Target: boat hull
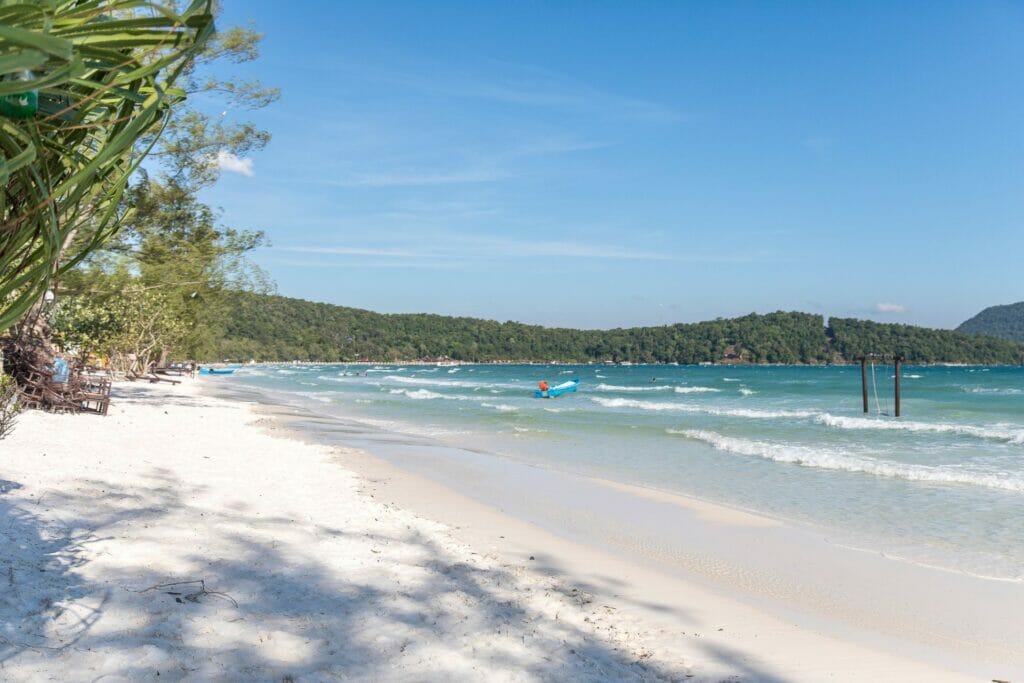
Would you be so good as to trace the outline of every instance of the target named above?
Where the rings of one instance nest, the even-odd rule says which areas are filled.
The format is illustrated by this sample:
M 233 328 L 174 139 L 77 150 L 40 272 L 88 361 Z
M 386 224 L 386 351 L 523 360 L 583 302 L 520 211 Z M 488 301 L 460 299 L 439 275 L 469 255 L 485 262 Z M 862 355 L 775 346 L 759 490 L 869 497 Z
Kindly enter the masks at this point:
M 552 398 L 567 393 L 576 392 L 579 384 L 579 379 L 573 379 L 550 388 L 546 393 L 540 390 L 535 390 L 534 395 L 535 398 Z

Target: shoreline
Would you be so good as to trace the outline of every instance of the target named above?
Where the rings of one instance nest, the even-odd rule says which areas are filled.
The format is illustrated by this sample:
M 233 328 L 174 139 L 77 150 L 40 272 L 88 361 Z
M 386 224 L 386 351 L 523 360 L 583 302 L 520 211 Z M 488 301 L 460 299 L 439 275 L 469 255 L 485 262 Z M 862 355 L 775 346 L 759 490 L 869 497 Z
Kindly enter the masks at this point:
M 986 585 L 987 578 L 885 557 L 876 552 L 833 543 L 822 530 L 695 497 L 518 463 L 520 468 L 543 471 L 543 477 L 555 476 L 564 487 L 583 482 L 685 511 L 689 519 L 676 518 L 704 544 L 694 559 L 683 561 L 671 552 L 661 557 L 609 542 L 609 537 L 572 534 L 546 520 L 530 519 L 528 508 L 511 509 L 481 500 L 481 495 L 467 495 L 465 481 L 453 483 L 437 475 L 433 461 L 418 469 L 374 450 L 399 451 L 410 447 L 384 439 L 378 444 L 360 443 L 361 454 L 344 465 L 375 482 L 375 490 L 389 497 L 389 501 L 456 527 L 460 537 L 472 546 L 493 541 L 490 534 L 460 524 L 463 519 L 488 519 L 486 527 L 527 529 L 533 538 L 545 538 L 547 552 L 556 553 L 571 543 L 573 557 L 590 556 L 590 563 L 574 561 L 563 565 L 581 576 L 589 563 L 619 565 L 644 576 L 643 582 L 663 589 L 636 601 L 649 603 L 672 594 L 680 580 L 718 596 L 754 607 L 760 616 L 778 619 L 858 645 L 876 649 L 875 659 L 885 651 L 913 652 L 920 661 L 937 661 L 964 672 L 984 669 L 984 661 L 1003 660 L 1015 671 L 1024 669 L 1024 655 L 1010 643 L 1024 643 L 1024 632 L 1010 619 L 1004 619 L 970 647 L 971 633 L 930 632 L 929 617 L 950 625 L 968 614 L 979 624 L 985 612 L 972 605 L 976 588 L 985 593 L 984 605 L 1013 610 L 1012 604 L 1024 608 L 1014 581 L 994 589 Z M 257 408 L 298 439 L 318 443 L 331 443 L 308 429 L 307 419 L 340 422 L 345 418 L 316 412 L 313 408 L 284 404 L 264 395 L 269 404 Z M 874 596 L 870 580 L 857 577 L 862 571 L 880 582 L 895 584 L 916 597 L 907 605 L 923 609 L 923 613 L 902 623 L 898 610 L 858 610 L 855 606 L 862 596 L 880 597 L 884 602 L 906 600 L 898 589 Z M 845 604 L 832 592 L 828 577 L 816 584 L 801 581 L 795 572 L 779 571 L 783 565 L 794 562 L 813 568 L 816 573 L 832 572 L 836 581 L 847 585 Z M 726 554 L 713 536 L 717 530 L 736 540 L 737 527 L 770 531 L 781 538 L 765 539 L 752 534 L 738 539 L 738 546 Z M 753 566 L 748 550 L 787 554 L 788 561 L 768 561 L 762 573 Z M 947 609 L 929 609 L 928 603 L 940 596 L 956 605 Z M 804 600 L 801 593 L 818 589 L 817 601 Z M 892 620 L 884 632 L 875 628 L 882 619 Z M 353 433 L 345 428 L 342 440 L 353 440 Z M 1014 633 L 999 646 L 1000 633 Z M 669 599 L 678 610 L 684 605 Z
M 743 599 L 566 539 L 388 464 L 363 450 L 297 441 L 271 414 L 288 408 L 212 397 L 201 380 L 173 387 L 117 385 L 109 418 L 30 413 L 0 448 L 0 539 L 8 550 L 0 561 L 9 588 L 0 598 L 0 664 L 10 680 L 126 678 L 297 680 L 349 677 L 358 680 L 475 680 L 485 674 L 496 680 L 695 680 L 699 681 L 976 680 L 1013 677 L 1006 666 L 970 664 L 964 673 L 952 672 L 926 657 L 895 654 L 902 643 L 883 642 L 870 646 L 769 614 Z

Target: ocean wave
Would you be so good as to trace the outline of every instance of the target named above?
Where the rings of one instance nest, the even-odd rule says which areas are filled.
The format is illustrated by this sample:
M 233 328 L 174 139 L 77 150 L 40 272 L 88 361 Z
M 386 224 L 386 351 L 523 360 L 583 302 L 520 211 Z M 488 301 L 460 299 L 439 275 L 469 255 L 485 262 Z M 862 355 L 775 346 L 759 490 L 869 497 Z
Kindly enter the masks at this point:
M 737 382 L 741 381 L 740 379 L 736 378 L 731 378 L 725 377 L 721 379 L 724 382 Z
M 415 385 L 445 387 L 453 387 L 470 388 L 474 389 L 492 386 L 498 386 L 480 382 L 462 381 L 451 379 L 433 378 L 406 377 L 395 375 L 389 375 L 382 378 L 385 380 L 410 385 Z
M 1017 388 L 984 387 L 961 387 L 961 390 L 966 393 L 997 395 L 1021 395 L 1024 391 L 1024 390 Z
M 609 392 L 636 392 L 663 391 L 670 390 L 674 387 L 668 385 L 658 386 L 626 386 L 612 385 L 601 383 L 596 386 L 594 390 Z
M 666 429 L 667 433 L 681 436 L 706 443 L 717 450 L 767 459 L 772 461 L 822 469 L 842 471 L 930 483 L 969 485 L 1024 493 L 1024 479 L 980 472 L 972 472 L 959 469 L 887 462 L 852 455 L 841 451 L 784 444 L 776 444 L 724 436 L 713 432 L 702 430 L 682 430 Z
M 514 412 L 519 411 L 517 407 L 505 404 L 500 404 L 482 403 L 480 406 L 494 409 L 500 412 Z
M 756 419 L 778 419 L 782 418 L 811 419 L 823 426 L 847 430 L 869 429 L 959 435 L 1024 445 L 1024 430 L 1012 425 L 986 425 L 982 426 L 948 423 L 939 423 L 842 416 L 810 410 L 733 408 L 685 403 L 590 396 L 591 400 L 606 408 L 630 408 L 648 411 L 692 413 L 728 417 L 736 417 Z
M 398 389 L 393 389 L 389 390 L 389 394 L 402 395 L 414 400 L 434 400 L 438 399 L 449 400 L 472 400 L 472 397 L 465 396 L 449 395 L 442 394 L 425 389 L 419 389 L 415 390 L 409 389 Z
M 499 393 L 506 390 L 515 391 L 528 391 L 532 394 L 534 386 L 530 383 L 503 382 L 497 381 L 484 381 L 484 378 L 474 381 L 468 379 L 462 380 L 450 379 L 441 377 L 431 378 L 424 378 L 390 375 L 383 378 L 386 382 L 407 385 L 447 388 L 459 388 L 477 391 L 490 390 L 494 393 Z
M 700 386 L 684 386 L 682 387 L 674 387 L 675 393 L 683 394 L 700 393 L 716 393 L 721 391 L 720 389 Z
M 459 368 L 455 367 L 457 368 L 452 368 L 447 371 L 448 374 L 454 374 L 460 371 L 460 368 Z
M 738 390 L 740 394 L 744 396 L 748 396 L 756 394 L 757 392 L 748 388 L 743 387 Z
M 911 421 L 900 421 L 858 417 L 837 416 L 827 413 L 823 413 L 816 416 L 815 420 L 820 424 L 831 427 L 850 430 L 863 429 L 886 430 L 964 435 L 982 439 L 998 440 L 1016 444 L 1024 444 L 1024 430 L 1005 426 L 979 426 L 950 423 L 931 423 Z
M 722 416 L 742 417 L 758 419 L 799 418 L 806 418 L 813 417 L 819 414 L 812 411 L 798 410 L 761 410 L 737 408 L 723 408 L 683 403 L 662 402 L 654 401 L 642 401 L 634 399 L 590 397 L 592 401 L 609 408 L 634 408 L 643 410 L 694 413 Z
M 333 403 L 337 394 L 330 392 L 322 392 L 301 391 L 297 392 L 285 392 L 287 393 L 323 403 Z

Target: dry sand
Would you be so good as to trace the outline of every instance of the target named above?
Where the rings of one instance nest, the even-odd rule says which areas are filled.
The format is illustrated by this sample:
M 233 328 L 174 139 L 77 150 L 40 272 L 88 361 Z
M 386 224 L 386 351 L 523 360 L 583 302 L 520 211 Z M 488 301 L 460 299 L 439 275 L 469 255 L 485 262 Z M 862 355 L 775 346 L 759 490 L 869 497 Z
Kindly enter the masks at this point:
M 226 680 L 267 681 L 383 680 L 388 681 L 480 680 L 911 681 L 990 680 L 994 675 L 967 676 L 898 655 L 895 647 L 868 647 L 797 626 L 731 597 L 566 541 L 398 471 L 360 452 L 288 440 L 248 404 L 204 396 L 195 383 L 176 386 L 118 385 L 108 418 L 25 413 L 13 435 L 0 444 L 0 681 Z M 709 518 L 729 521 L 729 514 L 707 509 Z M 411 508 L 445 520 L 446 525 L 412 513 Z M 391 504 L 392 493 L 410 507 Z M 465 521 L 451 524 L 452 509 Z

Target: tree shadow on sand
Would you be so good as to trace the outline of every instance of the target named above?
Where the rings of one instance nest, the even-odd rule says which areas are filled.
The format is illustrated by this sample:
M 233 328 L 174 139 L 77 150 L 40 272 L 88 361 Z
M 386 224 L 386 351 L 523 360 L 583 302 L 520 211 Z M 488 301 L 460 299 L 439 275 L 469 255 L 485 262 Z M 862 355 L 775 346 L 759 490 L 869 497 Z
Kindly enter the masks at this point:
M 95 588 L 77 579 L 75 572 L 84 562 L 83 547 L 94 539 L 92 535 L 73 525 L 66 525 L 57 520 L 44 522 L 25 506 L 8 503 L 9 494 L 22 488 L 21 484 L 0 479 L 0 613 L 0 673 L 7 661 L 25 652 L 53 652 L 73 644 L 86 633 L 100 616 L 108 596 L 105 590 Z
M 74 495 L 49 494 L 40 506 L 13 482 L 0 481 L 0 667 L 0 680 L 72 676 L 72 680 L 226 680 L 275 681 L 368 680 L 411 681 L 503 679 L 508 680 L 718 680 L 613 634 L 605 634 L 588 622 L 600 608 L 557 581 L 543 586 L 524 580 L 524 569 L 484 560 L 466 562 L 411 526 L 403 533 L 364 533 L 324 526 L 311 528 L 308 553 L 275 541 L 295 523 L 286 517 L 268 518 L 249 513 L 243 501 L 229 514 L 195 507 L 200 488 L 189 488 L 165 471 L 153 470 L 145 485 L 126 489 L 102 480 L 83 481 Z M 130 551 L 112 557 L 110 538 L 129 539 L 143 547 L 149 530 L 194 521 L 197 509 L 204 520 L 200 528 L 175 530 L 192 540 L 187 547 L 165 547 L 166 561 L 157 568 L 136 561 Z M 734 652 L 685 646 L 697 658 L 739 675 L 723 680 L 782 681 L 780 677 L 749 666 Z M 346 557 L 346 572 L 331 564 L 331 552 Z

